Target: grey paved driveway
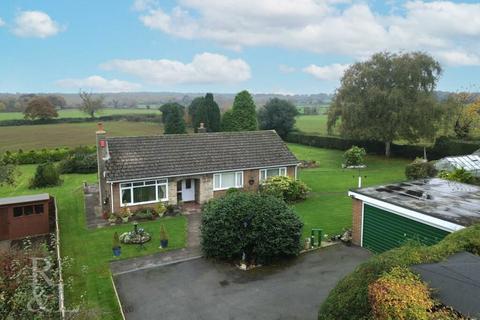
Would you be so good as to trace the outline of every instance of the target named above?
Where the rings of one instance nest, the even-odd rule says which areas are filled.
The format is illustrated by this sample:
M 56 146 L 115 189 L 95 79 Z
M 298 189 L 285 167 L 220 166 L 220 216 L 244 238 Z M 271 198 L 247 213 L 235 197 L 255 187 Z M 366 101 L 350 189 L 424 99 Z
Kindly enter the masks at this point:
M 289 262 L 270 267 L 263 267 L 247 272 L 241 271 L 232 266 L 207 260 L 202 258 L 150 269 L 136 271 L 115 276 L 115 283 L 126 314 L 127 319 L 203 319 L 207 320 L 230 319 L 316 319 L 319 306 L 339 280 L 371 255 L 365 249 L 337 245 L 306 254 Z

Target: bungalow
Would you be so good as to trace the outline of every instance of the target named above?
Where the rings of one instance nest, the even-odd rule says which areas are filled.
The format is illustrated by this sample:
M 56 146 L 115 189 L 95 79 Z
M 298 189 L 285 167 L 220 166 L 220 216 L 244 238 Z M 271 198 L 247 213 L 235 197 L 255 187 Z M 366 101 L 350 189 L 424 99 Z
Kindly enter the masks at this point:
M 272 176 L 289 176 L 296 179 L 297 173 L 298 161 L 275 131 L 227 132 L 166 135 L 135 137 L 108 137 L 101 123 L 96 134 L 100 200 L 105 211 L 116 212 L 127 206 L 133 210 L 147 206 L 156 207 L 160 201 L 175 204 L 182 202 L 204 203 L 210 199 L 224 195 L 228 189 L 233 188 L 249 191 L 257 191 L 261 182 Z

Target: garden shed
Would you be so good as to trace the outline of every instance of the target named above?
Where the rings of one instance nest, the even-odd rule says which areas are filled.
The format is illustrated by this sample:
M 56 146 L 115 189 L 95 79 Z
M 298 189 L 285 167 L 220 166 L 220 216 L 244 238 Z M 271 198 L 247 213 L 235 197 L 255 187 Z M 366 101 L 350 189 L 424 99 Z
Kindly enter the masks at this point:
M 480 187 L 436 178 L 433 178 L 350 190 L 348 194 L 353 200 L 353 215 L 352 238 L 354 244 L 364 247 L 376 253 L 386 251 L 399 246 L 408 241 L 416 241 L 429 245 L 437 243 L 450 233 L 464 228 L 480 221 Z
M 471 155 L 460 156 L 452 157 L 446 157 L 439 160 L 435 162 L 435 168 L 439 171 L 446 171 L 450 172 L 456 169 L 463 169 L 471 174 L 476 177 L 480 177 L 480 154 L 473 154 Z
M 3 198 L 0 198 L 0 240 L 11 240 L 24 238 L 30 236 L 42 235 L 50 233 L 50 213 L 54 215 L 53 200 L 48 193 L 40 194 Z

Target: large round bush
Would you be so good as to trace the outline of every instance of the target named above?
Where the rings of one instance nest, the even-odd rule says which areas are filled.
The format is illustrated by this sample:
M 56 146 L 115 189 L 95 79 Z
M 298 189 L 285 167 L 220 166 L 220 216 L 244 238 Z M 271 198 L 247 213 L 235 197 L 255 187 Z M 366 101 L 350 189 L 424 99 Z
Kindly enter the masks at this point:
M 40 188 L 57 186 L 62 184 L 62 180 L 60 179 L 60 175 L 58 170 L 53 163 L 45 163 L 37 166 L 37 168 L 34 176 L 30 182 L 30 188 Z
M 290 203 L 306 199 L 310 190 L 309 189 L 306 184 L 298 180 L 295 180 L 289 177 L 285 176 L 275 176 L 269 178 L 261 184 L 260 189 L 260 193 L 267 195 L 271 195 Z
M 206 256 L 227 260 L 241 259 L 245 251 L 248 263 L 257 263 L 266 264 L 278 258 L 297 255 L 300 250 L 300 240 L 303 224 L 293 210 L 284 202 L 276 197 L 257 194 L 240 192 L 230 194 L 222 198 L 212 200 L 205 205 L 203 209 L 201 232 L 202 232 L 202 247 Z
M 437 173 L 436 169 L 432 162 L 427 162 L 420 158 L 417 158 L 411 163 L 406 166 L 405 170 L 405 174 L 407 178 L 412 180 L 428 178 L 429 177 L 434 177 Z

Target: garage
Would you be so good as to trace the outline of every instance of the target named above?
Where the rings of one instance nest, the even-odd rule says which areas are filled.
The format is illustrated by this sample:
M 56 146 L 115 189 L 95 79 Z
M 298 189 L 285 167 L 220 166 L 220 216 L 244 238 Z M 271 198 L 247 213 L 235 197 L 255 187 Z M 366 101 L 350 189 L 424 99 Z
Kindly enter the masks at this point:
M 380 253 L 397 247 L 409 241 L 413 241 L 428 245 L 437 243 L 450 233 L 461 229 L 480 221 L 480 187 L 434 178 L 428 179 L 349 190 L 349 195 L 353 200 L 353 210 L 352 239 L 354 244 L 364 247 L 375 253 Z

